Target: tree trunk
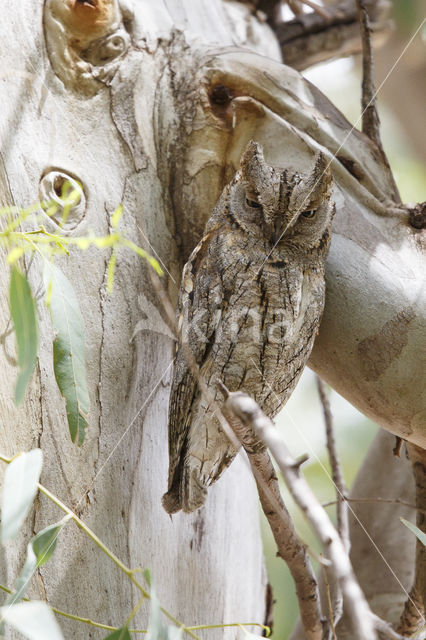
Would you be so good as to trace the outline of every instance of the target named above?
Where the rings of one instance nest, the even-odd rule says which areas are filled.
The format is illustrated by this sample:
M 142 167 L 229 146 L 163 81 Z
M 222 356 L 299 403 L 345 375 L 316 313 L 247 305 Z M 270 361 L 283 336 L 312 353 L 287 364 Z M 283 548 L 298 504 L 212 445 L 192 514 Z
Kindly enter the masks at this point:
M 426 442 L 418 390 L 411 382 L 419 376 L 417 352 L 423 314 L 419 283 L 420 251 L 418 235 L 390 197 L 393 187 L 388 172 L 378 164 L 373 145 L 350 125 L 316 89 L 279 61 L 279 49 L 271 31 L 241 4 L 216 0 L 141 1 L 117 5 L 93 28 L 75 18 L 68 0 L 24 1 L 4 9 L 0 29 L 2 46 L 1 204 L 27 205 L 39 199 L 39 184 L 46 174 L 58 169 L 82 182 L 87 206 L 81 219 L 70 220 L 70 235 L 108 234 L 110 215 L 120 202 L 124 203 L 124 233 L 162 261 L 168 271 L 168 293 L 175 302 L 183 263 L 200 237 L 205 222 L 226 180 L 233 174 L 248 139 L 255 138 L 264 146 L 267 162 L 302 170 L 312 163 L 313 152 L 320 146 L 329 154 L 336 181 L 335 199 L 338 211 L 327 275 L 327 309 L 311 365 L 335 388 L 385 428 L 421 446 Z M 160 504 L 167 480 L 167 407 L 175 345 L 153 290 L 145 263 L 123 250 L 119 255 L 113 295 L 106 295 L 106 253 L 93 250 L 74 253 L 60 263 L 77 292 L 85 320 L 88 374 L 92 408 L 87 438 L 81 450 L 71 444 L 66 428 L 64 405 L 54 381 L 51 345 L 52 333 L 43 303 L 39 304 L 41 343 L 38 369 L 24 407 L 17 409 L 12 402 L 15 369 L 2 352 L 1 382 L 2 450 L 9 455 L 38 446 L 44 450 L 43 483 L 79 514 L 128 566 L 150 567 L 162 605 L 186 624 L 264 621 L 266 587 L 254 484 L 242 455 L 210 490 L 206 506 L 196 514 L 168 517 Z M 70 524 L 62 533 L 54 559 L 41 569 L 30 593 L 66 611 L 109 624 L 122 625 L 138 598 L 127 579 Z M 42 499 L 18 544 L 9 546 L 0 567 L 0 582 L 12 586 L 29 535 L 60 517 L 56 509 Z M 104 637 L 104 632 L 83 630 L 76 623 L 60 620 L 66 638 Z M 1 331 L 7 326 L 7 267 L 3 258 L 0 313 Z M 202 638 L 237 638 L 237 630 L 206 631 Z M 41 284 L 36 262 L 28 271 L 35 290 Z M 134 623 L 146 627 L 145 608 Z M 50 232 L 58 229 L 47 217 L 43 224 Z M 13 349 L 13 336 L 4 345 L 9 354 Z

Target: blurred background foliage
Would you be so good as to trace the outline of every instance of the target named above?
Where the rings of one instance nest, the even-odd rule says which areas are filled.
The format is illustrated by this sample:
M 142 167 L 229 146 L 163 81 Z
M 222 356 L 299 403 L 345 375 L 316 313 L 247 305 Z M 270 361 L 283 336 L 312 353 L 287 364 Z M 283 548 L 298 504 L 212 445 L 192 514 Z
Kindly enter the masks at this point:
M 384 45 L 375 54 L 376 87 L 383 85 L 378 94 L 378 105 L 382 126 L 382 138 L 403 202 L 420 202 L 426 200 L 426 133 L 424 109 L 426 102 L 426 25 L 422 28 L 388 77 L 389 72 L 425 16 L 425 0 L 393 0 L 392 15 L 396 27 Z M 309 460 L 303 467 L 305 476 L 321 502 L 335 500 L 335 494 L 325 447 L 325 427 L 314 374 L 306 369 L 294 393 L 276 421 L 277 425 L 294 455 L 309 454 Z M 378 428 L 334 391 L 330 389 L 330 400 L 335 423 L 337 445 L 347 486 L 350 487 Z M 361 66 L 359 57 L 331 61 L 308 70 L 303 74 L 325 93 L 354 125 L 360 115 Z M 285 563 L 276 556 L 276 545 L 262 513 L 262 523 L 268 576 L 273 589 L 274 605 L 274 631 L 272 637 L 276 640 L 287 640 L 298 616 L 298 606 L 293 582 Z M 281 482 L 284 499 L 295 520 L 297 529 L 304 541 L 318 553 L 320 546 Z M 335 519 L 335 507 L 328 507 L 329 516 Z

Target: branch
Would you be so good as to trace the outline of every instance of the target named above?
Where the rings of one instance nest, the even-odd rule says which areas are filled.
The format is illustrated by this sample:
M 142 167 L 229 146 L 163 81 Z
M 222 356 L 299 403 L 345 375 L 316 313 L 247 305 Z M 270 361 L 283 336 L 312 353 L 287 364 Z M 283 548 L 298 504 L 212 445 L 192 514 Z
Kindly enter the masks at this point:
M 383 164 L 388 171 L 389 177 L 393 184 L 393 194 L 391 194 L 395 202 L 400 201 L 398 192 L 385 151 L 384 151 L 380 135 L 380 121 L 377 109 L 376 100 L 377 93 L 374 81 L 373 56 L 372 50 L 370 21 L 365 2 L 365 0 L 356 0 L 358 9 L 361 32 L 362 52 L 362 67 L 363 71 L 362 88 L 362 130 L 376 146 Z
M 327 447 L 332 471 L 332 479 L 335 487 L 337 498 L 337 530 L 341 539 L 347 554 L 349 554 L 350 550 L 349 521 L 348 516 L 348 505 L 345 500 L 347 496 L 347 491 L 338 457 L 334 434 L 333 421 L 330 404 L 326 390 L 325 385 L 318 375 L 316 377 L 319 396 L 322 404 L 326 430 Z M 341 590 L 334 584 L 333 613 L 334 625 L 337 625 L 343 614 L 343 602 Z
M 318 391 L 322 405 L 326 428 L 327 444 L 332 472 L 332 479 L 336 490 L 337 498 L 337 529 L 344 545 L 347 553 L 349 553 L 350 549 L 349 522 L 348 517 L 347 491 L 337 451 L 334 434 L 333 420 L 329 401 L 324 383 L 319 376 L 316 375 Z
M 361 52 L 361 43 L 359 35 L 359 21 L 354 0 L 343 0 L 340 2 L 327 5 L 326 9 L 328 18 L 316 12 L 302 14 L 293 20 L 271 25 L 280 43 L 284 60 L 286 64 L 300 70 L 335 57 L 342 57 Z M 389 3 L 377 3 L 370 0 L 368 6 L 375 40 L 379 43 L 384 40 L 384 34 L 390 31 L 390 25 L 386 18 Z
M 327 555 L 331 560 L 334 576 L 342 591 L 346 609 L 351 620 L 355 638 L 362 640 L 368 640 L 377 637 L 375 630 L 376 625 L 364 595 L 358 584 L 347 554 L 338 534 L 334 527 L 304 478 L 300 474 L 300 464 L 292 457 L 271 421 L 261 410 L 257 403 L 247 395 L 240 392 L 230 393 L 225 403 L 225 407 L 231 411 L 239 420 L 241 424 L 240 433 L 244 447 L 246 441 L 251 442 L 261 441 L 270 449 L 283 475 L 288 488 L 292 496 L 307 518 L 327 551 Z M 259 466 L 266 467 L 267 463 L 258 461 Z M 266 451 L 262 449 L 257 455 L 265 455 Z
M 278 16 L 280 8 L 282 4 L 282 0 L 258 0 L 257 5 L 257 9 L 265 13 L 271 26 L 279 22 L 279 16 Z
M 414 582 L 402 613 L 398 629 L 399 633 L 412 634 L 425 624 L 426 598 L 426 548 L 418 539 L 416 544 L 416 565 Z M 420 530 L 426 534 L 426 451 L 412 444 L 407 444 L 408 453 L 412 466 L 416 489 L 416 503 L 417 511 L 416 524 Z
M 276 475 L 272 462 L 264 444 L 260 441 L 252 430 L 248 431 L 239 419 L 235 420 L 235 416 L 241 418 L 234 409 L 233 402 L 234 397 L 246 396 L 240 393 L 231 393 L 220 383 L 221 388 L 227 397 L 225 405 L 232 413 L 230 423 L 239 441 L 244 447 L 254 474 L 262 507 L 269 524 L 278 548 L 278 554 L 287 564 L 295 582 L 302 622 L 307 638 L 323 638 L 324 629 L 321 620 L 320 598 L 316 579 L 306 550 L 295 530 L 294 525 L 282 499 Z

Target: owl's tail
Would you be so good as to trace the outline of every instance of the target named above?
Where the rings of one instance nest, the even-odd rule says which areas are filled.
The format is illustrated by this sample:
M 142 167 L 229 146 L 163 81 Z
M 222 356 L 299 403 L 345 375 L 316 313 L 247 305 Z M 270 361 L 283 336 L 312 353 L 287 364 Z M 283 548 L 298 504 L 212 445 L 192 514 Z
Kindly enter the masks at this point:
M 201 480 L 199 474 L 199 470 L 194 468 L 184 468 L 178 478 L 175 477 L 172 485 L 168 491 L 163 495 L 162 502 L 163 506 L 167 513 L 172 514 L 181 510 L 187 513 L 191 513 L 204 505 L 207 494 L 207 486 Z

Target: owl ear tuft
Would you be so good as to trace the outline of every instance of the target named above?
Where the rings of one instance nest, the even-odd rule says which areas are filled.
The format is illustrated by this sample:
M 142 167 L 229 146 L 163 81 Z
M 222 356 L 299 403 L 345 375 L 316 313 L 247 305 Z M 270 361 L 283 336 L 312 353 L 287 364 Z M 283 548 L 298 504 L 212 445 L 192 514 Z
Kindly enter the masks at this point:
M 330 162 L 326 155 L 320 152 L 318 152 L 315 157 L 315 161 L 314 166 L 308 178 L 306 186 L 310 195 L 306 208 L 313 208 L 324 200 L 329 198 L 331 194 L 333 183 L 333 179 L 330 167 Z
M 333 179 L 330 167 L 331 161 L 330 162 L 324 153 L 320 152 L 315 156 L 315 163 L 313 172 L 318 183 L 322 192 L 323 197 L 330 195 L 333 183 Z
M 253 140 L 250 140 L 247 145 L 241 157 L 240 166 L 242 177 L 256 188 L 258 184 L 259 188 L 270 175 L 269 167 L 266 163 L 264 158 L 262 146 Z

